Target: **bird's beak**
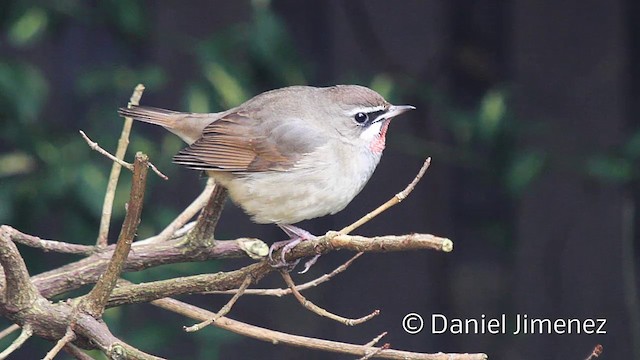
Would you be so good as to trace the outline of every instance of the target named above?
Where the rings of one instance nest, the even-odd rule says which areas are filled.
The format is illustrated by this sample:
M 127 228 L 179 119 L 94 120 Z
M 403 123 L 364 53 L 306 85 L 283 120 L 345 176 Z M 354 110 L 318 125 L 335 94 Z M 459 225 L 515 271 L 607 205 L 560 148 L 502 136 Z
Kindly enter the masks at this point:
M 401 105 L 395 106 L 397 105 L 391 105 L 385 114 L 385 118 L 390 119 L 407 111 L 416 109 L 414 108 L 416 107 L 409 105 Z

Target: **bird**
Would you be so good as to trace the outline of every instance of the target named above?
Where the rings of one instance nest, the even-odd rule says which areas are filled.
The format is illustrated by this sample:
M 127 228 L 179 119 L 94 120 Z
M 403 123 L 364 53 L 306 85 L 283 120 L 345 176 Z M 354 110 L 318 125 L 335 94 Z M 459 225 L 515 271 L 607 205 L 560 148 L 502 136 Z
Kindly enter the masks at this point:
M 315 238 L 309 233 L 293 225 L 298 222 L 336 213 L 344 209 L 363 188 L 377 167 L 384 149 L 386 136 L 391 119 L 415 107 L 408 105 L 392 105 L 374 90 L 358 85 L 337 85 L 328 87 L 291 86 L 264 92 L 231 109 L 215 113 L 187 113 L 145 106 L 135 106 L 119 109 L 119 115 L 140 121 L 162 126 L 182 139 L 188 146 L 178 152 L 173 158 L 174 163 L 205 172 L 218 184 L 226 188 L 232 201 L 244 210 L 256 224 L 278 224 L 288 236 L 289 240 L 273 244 L 269 251 L 282 247 L 282 264 L 286 253 L 301 241 Z M 317 257 L 307 263 L 306 272 Z

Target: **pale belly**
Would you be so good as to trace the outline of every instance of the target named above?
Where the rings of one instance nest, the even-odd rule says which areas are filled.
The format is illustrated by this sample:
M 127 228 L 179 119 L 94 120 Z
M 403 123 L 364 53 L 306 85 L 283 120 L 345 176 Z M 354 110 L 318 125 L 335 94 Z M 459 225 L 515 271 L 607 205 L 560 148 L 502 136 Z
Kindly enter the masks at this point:
M 362 189 L 372 174 L 380 159 L 379 155 L 364 153 L 342 163 L 338 161 L 321 164 L 310 159 L 314 166 L 302 166 L 286 171 L 275 171 L 237 175 L 225 173 L 210 173 L 218 182 L 229 190 L 229 194 L 232 200 L 251 216 L 253 221 L 259 223 L 268 223 L 291 224 L 304 220 L 335 213 L 345 208 Z

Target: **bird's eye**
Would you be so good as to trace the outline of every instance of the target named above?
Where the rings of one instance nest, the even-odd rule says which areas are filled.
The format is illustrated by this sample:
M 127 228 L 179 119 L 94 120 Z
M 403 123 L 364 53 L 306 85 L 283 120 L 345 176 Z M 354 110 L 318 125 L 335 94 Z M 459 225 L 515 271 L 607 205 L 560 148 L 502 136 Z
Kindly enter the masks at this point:
M 362 112 L 360 112 L 356 114 L 354 118 L 357 123 L 361 124 L 365 123 L 368 119 L 369 118 L 367 114 Z

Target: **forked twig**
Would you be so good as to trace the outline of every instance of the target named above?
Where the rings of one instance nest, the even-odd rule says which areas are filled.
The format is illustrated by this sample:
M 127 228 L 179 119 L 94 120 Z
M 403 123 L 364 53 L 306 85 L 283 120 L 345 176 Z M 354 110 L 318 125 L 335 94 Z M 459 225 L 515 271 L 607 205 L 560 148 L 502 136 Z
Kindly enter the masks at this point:
M 105 156 L 120 166 L 125 168 L 133 172 L 133 164 L 124 161 L 111 154 L 98 145 L 98 143 L 93 141 L 80 129 L 79 132 L 88 145 L 92 150 L 96 151 Z M 150 162 L 148 162 L 148 167 L 164 180 L 168 180 L 168 177 L 157 169 L 157 167 Z
M 360 256 L 365 253 L 357 253 L 357 254 L 331 272 L 323 275 L 311 281 L 295 286 L 295 290 L 302 291 L 312 287 L 315 287 L 323 283 L 328 281 L 335 276 L 344 271 Z M 288 287 L 285 289 L 281 288 L 271 289 L 248 289 L 244 291 L 244 295 L 257 295 L 281 297 L 292 293 L 292 289 Z M 233 294 L 237 293 L 239 289 L 233 289 L 231 290 L 206 292 L 209 294 Z
M 373 347 L 371 352 L 369 352 L 360 358 L 358 359 L 361 360 L 366 360 L 370 359 L 374 357 L 381 352 L 390 348 L 390 344 L 388 343 L 386 343 L 382 346 L 377 348 Z
M 372 347 L 376 345 L 382 338 L 388 334 L 389 333 L 385 331 L 373 339 L 369 342 L 364 345 L 365 346 Z
M 296 290 L 296 286 L 288 272 L 284 271 L 279 272 L 291 290 L 293 294 L 303 307 L 319 315 L 336 321 L 349 326 L 354 326 L 365 322 L 380 314 L 380 310 L 374 310 L 372 313 L 357 319 L 350 319 L 332 313 L 314 304 L 308 300 L 300 293 Z

